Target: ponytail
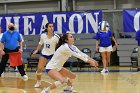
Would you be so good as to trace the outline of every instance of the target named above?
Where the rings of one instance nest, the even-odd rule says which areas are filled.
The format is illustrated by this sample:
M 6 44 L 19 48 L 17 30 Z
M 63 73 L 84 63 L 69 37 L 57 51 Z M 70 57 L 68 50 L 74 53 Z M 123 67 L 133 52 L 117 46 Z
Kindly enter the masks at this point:
M 56 46 L 56 49 L 54 50 L 56 50 L 62 45 L 65 43 L 67 43 L 66 39 L 67 41 L 68 39 L 68 34 L 70 33 L 68 33 L 64 34 L 62 37 L 61 35 L 58 43 Z

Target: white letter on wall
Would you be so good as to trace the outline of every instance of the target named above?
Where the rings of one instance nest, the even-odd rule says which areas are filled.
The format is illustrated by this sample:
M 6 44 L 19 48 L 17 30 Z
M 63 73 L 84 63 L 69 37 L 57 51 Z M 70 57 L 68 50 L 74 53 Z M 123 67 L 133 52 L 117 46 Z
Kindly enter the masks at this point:
M 139 24 L 140 20 L 140 12 L 138 12 L 134 17 L 134 27 L 135 31 L 136 31 L 140 30 L 140 22 Z
M 20 17 L 18 16 L 14 17 L 13 16 L 14 22 L 14 24 L 17 31 L 19 31 L 19 21 Z
M 0 17 L 0 25 L 2 25 L 2 21 L 3 17 Z
M 40 30 L 40 35 L 42 32 L 43 31 L 44 31 L 46 23 L 48 23 L 48 20 L 46 15 L 42 15 L 43 18 L 42 23 Z
M 57 22 L 57 32 L 60 34 L 62 34 L 62 21 L 63 19 L 65 23 L 66 21 L 66 14 L 57 14 L 59 15 L 54 14 L 53 17 L 53 22 L 55 23 L 56 20 Z
M 88 22 L 90 23 L 94 31 L 95 31 L 96 34 L 98 30 L 98 15 L 100 14 L 97 12 L 97 13 L 94 13 L 95 16 L 96 18 L 95 20 L 93 16 L 92 13 L 88 13 L 86 14 L 86 33 L 88 33 L 89 32 L 89 29 L 88 29 Z M 96 21 L 95 21 L 96 20 Z
M 35 28 L 32 28 L 32 24 L 35 23 L 35 16 L 23 16 L 24 20 L 24 35 L 29 35 L 29 31 L 33 32 L 32 33 L 31 35 L 35 35 Z M 29 19 L 33 20 L 31 21 L 33 22 L 29 22 Z
M 5 17 L 6 21 L 6 30 L 8 30 L 8 26 L 10 22 L 11 24 L 11 21 L 12 17 Z
M 83 20 L 80 14 L 74 14 L 70 17 L 69 22 L 69 28 L 70 32 L 75 33 L 74 28 L 74 18 L 77 17 L 78 21 L 78 32 L 76 33 L 81 33 L 83 29 Z

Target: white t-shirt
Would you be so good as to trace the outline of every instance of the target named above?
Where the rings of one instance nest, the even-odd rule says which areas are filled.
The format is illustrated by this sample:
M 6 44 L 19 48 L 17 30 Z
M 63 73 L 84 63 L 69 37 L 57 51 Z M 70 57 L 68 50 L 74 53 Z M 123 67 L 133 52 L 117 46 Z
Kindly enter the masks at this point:
M 58 36 L 60 35 L 54 34 L 55 35 L 51 38 L 48 38 L 47 35 L 47 33 L 45 33 L 41 34 L 41 35 L 39 43 L 41 46 L 43 43 L 44 46 L 41 52 L 43 55 L 50 55 L 54 54 L 56 46 L 58 42 L 60 37 Z
M 69 57 L 74 56 L 86 62 L 88 61 L 88 55 L 85 54 L 80 51 L 76 46 L 72 45 L 71 46 L 66 43 L 62 45 L 56 50 L 56 51 L 51 59 L 46 66 L 46 69 L 57 69 L 55 70 L 60 71 L 64 64 L 68 59 Z
M 1 41 L 3 34 L 2 32 L 0 35 L 0 41 Z

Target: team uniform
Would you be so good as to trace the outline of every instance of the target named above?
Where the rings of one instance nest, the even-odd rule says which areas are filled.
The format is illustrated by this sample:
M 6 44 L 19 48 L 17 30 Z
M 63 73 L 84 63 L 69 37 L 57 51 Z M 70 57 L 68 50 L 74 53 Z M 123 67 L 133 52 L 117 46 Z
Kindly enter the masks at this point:
M 47 32 L 42 34 L 41 33 L 39 44 L 40 45 L 42 46 L 43 44 L 43 48 L 40 54 L 40 56 L 41 56 L 47 59 L 48 60 L 50 60 L 52 57 L 55 51 L 55 49 L 60 37 L 58 36 L 60 35 L 55 34 L 50 38 L 48 38 Z M 40 87 L 41 83 L 41 82 L 42 81 L 38 80 L 34 87 L 36 88 Z M 42 74 L 37 72 L 37 75 L 41 76 L 40 75 Z
M 54 54 L 54 55 L 50 61 L 46 66 L 46 72 L 50 72 L 48 71 L 52 69 L 57 69 L 55 70 L 60 71 L 62 68 L 64 64 L 68 59 L 69 57 L 74 56 L 86 62 L 88 61 L 88 55 L 85 54 L 80 51 L 77 47 L 73 45 L 69 45 L 66 43 L 62 45 L 61 45 Z
M 108 51 L 108 52 L 113 51 L 112 47 L 111 38 L 113 36 L 111 31 L 110 30 L 106 31 L 101 31 L 99 30 L 96 35 L 96 40 L 100 41 L 99 42 L 99 52 L 103 52 Z
M 52 59 L 51 58 L 55 51 L 55 49 L 60 37 L 58 36 L 60 35 L 54 34 L 55 35 L 51 38 L 48 38 L 47 35 L 47 33 L 45 33 L 41 34 L 41 35 L 39 43 L 40 45 L 44 45 L 44 46 L 41 52 L 41 56 L 42 56 L 48 59 Z
M 99 41 L 96 44 L 98 44 L 98 45 L 96 45 L 96 50 L 98 47 L 97 46 L 99 46 L 99 51 L 101 54 L 102 55 L 102 62 L 103 62 L 103 70 L 101 71 L 101 73 L 108 73 L 110 71 L 108 70 L 109 64 L 110 63 L 110 52 L 113 51 L 113 48 L 112 48 L 112 42 L 111 41 L 112 38 L 114 40 L 114 38 L 112 32 L 109 29 L 110 26 L 109 26 L 109 23 L 107 21 L 101 21 L 98 26 L 99 29 L 96 35 L 96 41 Z M 107 53 L 104 53 L 104 52 L 107 52 Z M 98 50 L 97 50 L 98 51 Z

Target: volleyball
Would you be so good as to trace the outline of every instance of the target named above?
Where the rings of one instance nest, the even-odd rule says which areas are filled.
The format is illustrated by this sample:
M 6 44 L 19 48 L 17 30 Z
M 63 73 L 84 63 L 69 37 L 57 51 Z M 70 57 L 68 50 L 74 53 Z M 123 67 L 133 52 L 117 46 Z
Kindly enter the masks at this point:
M 108 22 L 106 21 L 101 21 L 103 22 L 99 22 L 98 29 L 102 31 L 106 31 L 109 30 L 109 26 L 110 27 Z

